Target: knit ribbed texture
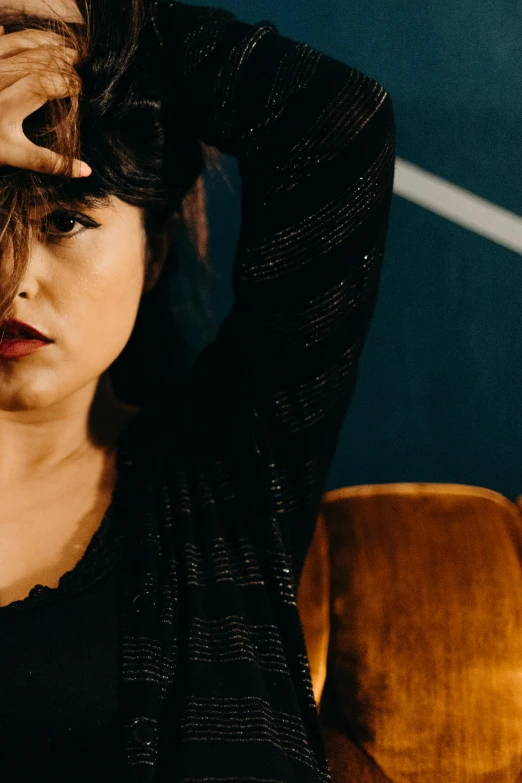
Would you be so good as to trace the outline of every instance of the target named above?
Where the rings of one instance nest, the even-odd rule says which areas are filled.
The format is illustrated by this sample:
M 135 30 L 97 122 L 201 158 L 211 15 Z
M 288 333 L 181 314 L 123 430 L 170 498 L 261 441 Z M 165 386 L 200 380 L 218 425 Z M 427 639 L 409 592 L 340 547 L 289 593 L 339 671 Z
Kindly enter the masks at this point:
M 161 780 L 194 783 L 326 783 L 329 777 L 296 602 L 296 589 L 340 429 L 354 386 L 358 361 L 374 306 L 387 229 L 394 170 L 394 125 L 391 101 L 382 87 L 353 68 L 279 35 L 271 23 L 246 25 L 222 10 L 165 2 L 160 4 L 157 22 L 166 59 L 166 83 L 172 87 L 172 108 L 198 139 L 236 157 L 242 178 L 242 222 L 233 275 L 235 304 L 213 344 L 200 355 L 187 383 L 173 390 L 169 410 L 154 411 L 124 435 L 120 455 L 130 478 L 125 513 L 127 586 L 123 636 L 123 691 L 129 783 Z

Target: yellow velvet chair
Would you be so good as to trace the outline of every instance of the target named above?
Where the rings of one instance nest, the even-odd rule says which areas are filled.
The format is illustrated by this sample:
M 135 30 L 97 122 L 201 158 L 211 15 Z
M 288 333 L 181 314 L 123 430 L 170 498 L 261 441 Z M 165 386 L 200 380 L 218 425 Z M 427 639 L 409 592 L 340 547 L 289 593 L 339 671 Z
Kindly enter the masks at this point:
M 334 783 L 522 783 L 522 509 L 491 490 L 459 485 L 425 484 L 396 484 L 347 488 L 326 493 L 299 587 L 298 603 L 312 671 L 312 677 Z

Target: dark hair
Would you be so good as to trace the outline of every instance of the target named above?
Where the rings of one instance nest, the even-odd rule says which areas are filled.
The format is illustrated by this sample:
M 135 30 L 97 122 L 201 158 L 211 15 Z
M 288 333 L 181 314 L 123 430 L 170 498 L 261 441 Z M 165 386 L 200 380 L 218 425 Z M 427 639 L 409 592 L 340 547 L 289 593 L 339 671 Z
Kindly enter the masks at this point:
M 11 168 L 0 169 L 0 251 L 2 255 L 0 286 L 0 320 L 8 316 L 27 265 L 29 238 L 26 216 L 33 205 L 85 205 L 113 195 L 144 210 L 145 230 L 150 240 L 171 221 L 178 227 L 164 269 L 154 289 L 142 298 L 135 326 L 126 348 L 109 369 L 118 396 L 127 402 L 143 406 L 163 395 L 173 380 L 187 370 L 193 357 L 180 312 L 184 304 L 176 306 L 174 282 L 183 273 L 193 297 L 191 316 L 199 312 L 201 328 L 207 328 L 207 339 L 212 339 L 210 321 L 205 315 L 204 293 L 208 272 L 208 233 L 203 175 L 207 163 L 217 162 L 217 153 L 203 145 L 187 131 L 189 123 L 179 116 L 164 90 L 162 75 L 162 50 L 153 25 L 151 3 L 146 0 L 79 0 L 78 6 L 87 24 L 77 25 L 22 18 L 15 26 L 6 26 L 6 32 L 30 26 L 60 31 L 80 53 L 72 78 L 81 78 L 81 96 L 48 102 L 23 123 L 26 135 L 41 146 L 49 147 L 70 159 L 80 158 L 90 165 L 93 172 L 89 178 L 73 179 L 64 175 L 47 175 Z M 164 350 L 157 340 L 160 334 Z

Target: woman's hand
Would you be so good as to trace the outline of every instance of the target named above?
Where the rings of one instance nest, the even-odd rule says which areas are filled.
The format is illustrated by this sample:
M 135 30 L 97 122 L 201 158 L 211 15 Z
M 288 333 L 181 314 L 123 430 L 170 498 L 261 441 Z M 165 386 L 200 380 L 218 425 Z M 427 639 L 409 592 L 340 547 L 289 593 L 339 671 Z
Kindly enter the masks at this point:
M 64 39 L 57 34 L 45 31 L 29 30 L 5 34 L 4 28 L 0 26 L 0 166 L 9 166 L 52 174 L 61 174 L 66 161 L 63 157 L 48 149 L 34 145 L 23 132 L 23 120 L 50 100 L 67 97 L 79 93 L 80 81 L 73 68 L 78 52 L 64 45 Z M 92 172 L 88 165 L 78 160 L 73 163 L 73 177 L 87 176 Z

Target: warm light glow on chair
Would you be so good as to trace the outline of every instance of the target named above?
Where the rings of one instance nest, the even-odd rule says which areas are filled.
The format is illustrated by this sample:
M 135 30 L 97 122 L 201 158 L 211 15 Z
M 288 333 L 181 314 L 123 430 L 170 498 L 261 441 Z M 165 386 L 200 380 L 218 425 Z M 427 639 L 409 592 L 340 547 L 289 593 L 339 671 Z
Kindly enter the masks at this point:
M 522 519 L 519 507 L 494 491 L 460 485 L 400 484 L 346 488 L 325 494 L 320 521 L 305 564 L 298 597 L 316 697 L 321 704 L 321 716 L 335 783 L 390 781 L 394 783 L 515 783 L 522 769 Z

